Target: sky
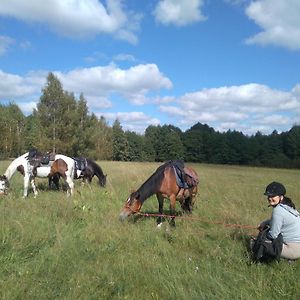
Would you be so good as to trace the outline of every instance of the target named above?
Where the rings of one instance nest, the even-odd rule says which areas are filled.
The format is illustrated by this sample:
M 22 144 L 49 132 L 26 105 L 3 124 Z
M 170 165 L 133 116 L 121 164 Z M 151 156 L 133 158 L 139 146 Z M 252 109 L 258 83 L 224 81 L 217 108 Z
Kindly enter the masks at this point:
M 78 99 L 82 92 L 88 104 L 89 112 L 106 119 L 110 126 L 118 118 L 124 130 L 130 130 L 142 134 L 149 125 L 160 125 L 171 124 L 185 131 L 198 122 L 209 125 L 219 132 L 234 130 L 240 131 L 247 135 L 252 135 L 259 131 L 264 134 L 270 134 L 276 129 L 279 133 L 290 130 L 292 126 L 300 124 L 300 0 L 126 0 L 29 0 L 0 0 L 0 104 L 16 103 L 25 115 L 30 115 L 39 101 L 49 72 L 54 73 L 68 92 L 73 92 Z

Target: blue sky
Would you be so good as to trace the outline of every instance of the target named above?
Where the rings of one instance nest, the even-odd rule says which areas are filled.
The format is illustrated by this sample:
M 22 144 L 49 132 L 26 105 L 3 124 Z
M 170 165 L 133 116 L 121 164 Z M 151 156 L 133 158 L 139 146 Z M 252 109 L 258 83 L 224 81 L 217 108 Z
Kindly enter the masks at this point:
M 205 123 L 219 131 L 237 130 L 250 135 L 259 131 L 268 135 L 274 130 L 280 132 L 289 130 L 293 125 L 300 123 L 300 0 L 147 0 L 109 0 L 105 1 L 91 0 L 29 0 L 1 0 L 0 6 L 0 104 L 16 103 L 26 115 L 30 114 L 38 101 L 48 73 L 53 72 L 63 84 L 64 89 L 77 95 L 83 93 L 88 103 L 89 111 L 104 117 L 111 124 L 117 117 L 125 130 L 131 130 L 141 133 L 150 125 L 174 124 L 184 131 L 198 122 Z

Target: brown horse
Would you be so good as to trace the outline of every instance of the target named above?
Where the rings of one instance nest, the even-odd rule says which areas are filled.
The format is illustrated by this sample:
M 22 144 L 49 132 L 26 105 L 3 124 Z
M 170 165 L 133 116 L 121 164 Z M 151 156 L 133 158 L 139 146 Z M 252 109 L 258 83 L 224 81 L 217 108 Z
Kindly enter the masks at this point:
M 167 198 L 170 200 L 170 212 L 172 216 L 175 214 L 176 199 L 180 202 L 182 209 L 186 212 L 191 212 L 194 204 L 197 193 L 198 177 L 196 171 L 191 168 L 185 167 L 183 170 L 183 178 L 187 184 L 184 189 L 178 186 L 175 166 L 173 161 L 170 161 L 161 166 L 142 184 L 138 190 L 132 193 L 127 200 L 120 214 L 120 220 L 122 221 L 131 215 L 139 212 L 145 200 L 154 194 L 156 194 L 159 205 L 159 213 L 163 215 L 163 209 L 164 199 Z M 161 225 L 162 221 L 162 217 L 160 215 L 157 220 L 158 225 Z M 171 225 L 175 225 L 174 217 L 171 217 Z

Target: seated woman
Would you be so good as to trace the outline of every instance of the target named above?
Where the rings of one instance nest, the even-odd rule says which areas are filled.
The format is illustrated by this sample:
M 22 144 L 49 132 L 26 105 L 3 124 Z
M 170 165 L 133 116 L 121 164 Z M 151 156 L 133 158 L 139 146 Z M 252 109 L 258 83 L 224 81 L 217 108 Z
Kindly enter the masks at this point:
M 286 192 L 285 186 L 278 182 L 271 182 L 266 188 L 264 195 L 266 195 L 270 207 L 272 207 L 272 212 L 271 219 L 265 221 L 261 223 L 258 228 L 261 233 L 265 228 L 270 227 L 266 234 L 266 242 L 272 242 L 279 238 L 282 242 L 282 249 L 280 245 L 280 257 L 283 258 L 292 260 L 300 258 L 300 214 L 296 209 L 295 205 L 291 199 L 285 196 Z

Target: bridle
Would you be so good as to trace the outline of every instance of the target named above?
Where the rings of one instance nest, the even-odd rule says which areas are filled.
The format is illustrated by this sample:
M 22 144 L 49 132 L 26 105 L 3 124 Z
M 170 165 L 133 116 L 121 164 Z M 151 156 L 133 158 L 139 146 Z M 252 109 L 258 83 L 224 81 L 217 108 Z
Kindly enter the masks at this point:
M 140 208 L 139 210 L 135 210 L 130 207 L 129 202 L 131 202 L 131 201 L 130 197 L 127 201 L 126 208 L 129 209 L 132 214 L 139 214 L 140 212 Z M 138 201 L 137 199 L 136 201 Z

